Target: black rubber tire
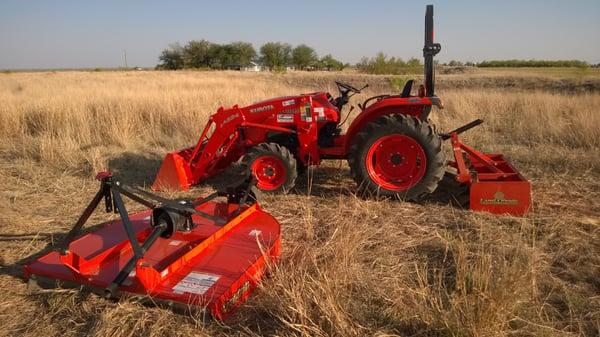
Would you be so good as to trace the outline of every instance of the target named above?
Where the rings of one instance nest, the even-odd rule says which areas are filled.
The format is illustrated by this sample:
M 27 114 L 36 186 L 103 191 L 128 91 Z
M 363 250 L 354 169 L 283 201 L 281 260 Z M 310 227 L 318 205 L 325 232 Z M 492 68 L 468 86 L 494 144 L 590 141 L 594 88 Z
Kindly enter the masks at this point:
M 247 153 L 242 158 L 241 163 L 247 175 L 252 175 L 251 167 L 253 162 L 258 158 L 266 155 L 276 157 L 282 160 L 286 173 L 286 178 L 284 183 L 276 190 L 260 190 L 264 193 L 287 193 L 295 186 L 295 182 L 298 175 L 297 162 L 294 156 L 287 148 L 276 143 L 261 143 L 249 149 Z
M 431 125 L 414 117 L 401 114 L 390 114 L 378 118 L 374 121 L 369 123 L 360 131 L 355 136 L 349 149 L 348 161 L 352 176 L 359 186 L 358 191 L 360 195 L 369 196 L 393 197 L 403 200 L 416 200 L 433 192 L 444 175 L 446 166 L 444 154 L 442 150 L 442 140 L 436 133 Z M 366 166 L 366 156 L 371 145 L 379 138 L 394 134 L 400 134 L 410 137 L 420 144 L 425 153 L 427 165 L 424 175 L 420 181 L 413 186 L 401 192 L 386 189 L 374 182 L 369 175 Z

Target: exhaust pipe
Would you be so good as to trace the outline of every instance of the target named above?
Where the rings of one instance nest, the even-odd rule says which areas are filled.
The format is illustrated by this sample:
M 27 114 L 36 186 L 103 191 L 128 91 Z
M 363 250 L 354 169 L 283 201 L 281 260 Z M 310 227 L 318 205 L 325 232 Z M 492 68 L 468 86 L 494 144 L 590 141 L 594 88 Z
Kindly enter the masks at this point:
M 433 57 L 440 52 L 442 46 L 438 43 L 434 43 L 433 11 L 433 5 L 426 5 L 425 24 L 425 42 L 423 50 L 424 62 L 424 75 L 426 92 L 426 96 L 430 97 L 434 96 L 434 77 L 435 79 Z

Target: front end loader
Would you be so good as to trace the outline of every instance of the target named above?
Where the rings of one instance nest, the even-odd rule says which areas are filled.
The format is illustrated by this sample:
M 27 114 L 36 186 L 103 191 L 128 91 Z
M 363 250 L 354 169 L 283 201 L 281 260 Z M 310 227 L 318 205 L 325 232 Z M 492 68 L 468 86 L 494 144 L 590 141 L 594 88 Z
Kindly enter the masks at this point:
M 347 160 L 360 194 L 398 198 L 404 200 L 420 200 L 434 192 L 449 169 L 455 181 L 465 187 L 470 196 L 469 203 L 471 209 L 504 214 L 523 215 L 530 207 L 531 184 L 502 155 L 482 153 L 460 141 L 458 135 L 481 122 L 470 123 L 450 133 L 438 133 L 428 118 L 434 106 L 443 110 L 442 100 L 435 95 L 434 56 L 442 50 L 440 44 L 434 42 L 433 18 L 433 6 L 428 5 L 425 14 L 424 81 L 413 95 L 413 80 L 408 81 L 401 92 L 370 97 L 358 105 L 361 111 L 348 127 L 346 133 L 342 131 L 342 111 L 352 97 L 368 86 L 357 88 L 347 83 L 336 82 L 339 92 L 337 98 L 324 91 L 270 99 L 244 107 L 221 108 L 211 116 L 195 146 L 167 154 L 153 185 L 153 189 L 186 189 L 239 163 L 244 172 L 255 179 L 259 188 L 265 191 L 289 191 L 294 185 L 298 172 L 309 166 L 319 165 L 323 159 Z M 442 146 L 444 140 L 450 140 L 455 160 L 447 161 Z

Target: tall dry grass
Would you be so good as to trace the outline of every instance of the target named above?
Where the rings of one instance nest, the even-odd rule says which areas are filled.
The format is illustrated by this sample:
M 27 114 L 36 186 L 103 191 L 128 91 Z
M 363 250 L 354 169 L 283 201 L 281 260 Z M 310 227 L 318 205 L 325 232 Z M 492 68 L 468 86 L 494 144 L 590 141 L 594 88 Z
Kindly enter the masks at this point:
M 102 148 L 158 150 L 173 149 L 193 142 L 210 114 L 222 105 L 247 104 L 269 97 L 316 90 L 305 86 L 286 85 L 258 74 L 192 72 L 188 73 L 123 73 L 119 72 L 97 73 L 31 73 L 4 75 L 0 84 L 0 127 L 3 133 L 1 149 L 16 157 L 35 158 L 41 162 L 77 167 L 82 157 L 96 164 L 101 156 Z M 433 115 L 440 128 L 447 129 L 476 118 L 486 119 L 485 131 L 470 132 L 469 137 L 482 146 L 510 145 L 532 147 L 553 147 L 590 150 L 598 149 L 600 142 L 600 116 L 594 111 L 600 102 L 598 94 L 560 95 L 544 92 L 513 92 L 505 90 L 487 90 L 483 92 L 468 90 L 445 90 L 442 97 L 447 104 L 447 109 Z M 374 94 L 374 89 L 355 98 L 355 102 Z M 294 74 L 283 77 L 289 82 L 294 82 Z M 334 90 L 331 84 L 327 89 Z
M 182 146 L 192 142 L 206 122 L 208 116 L 221 105 L 230 105 L 255 101 L 273 94 L 280 95 L 289 92 L 288 87 L 271 83 L 256 86 L 249 73 L 245 78 L 235 74 L 224 74 L 217 76 L 205 73 L 99 73 L 74 73 L 16 74 L 5 76 L 0 84 L 0 127 L 3 132 L 2 148 L 13 156 L 32 157 L 44 163 L 65 165 L 72 167 L 79 165 L 82 158 L 95 162 L 104 147 L 114 147 L 124 149 L 157 148 L 161 151 Z
M 67 291 L 30 295 L 19 278 L 21 261 L 62 237 L 98 186 L 90 179 L 95 171 L 108 168 L 117 171 L 138 185 L 149 184 L 164 152 L 193 143 L 209 115 L 221 105 L 245 104 L 274 96 L 324 89 L 334 91 L 331 74 L 246 74 L 230 72 L 61 72 L 4 74 L 0 76 L 0 243 L 0 335 L 97 336 L 261 335 L 359 336 L 366 335 L 441 336 L 597 336 L 600 330 L 600 310 L 599 159 L 600 120 L 594 109 L 600 102 L 600 93 L 564 94 L 542 90 L 524 91 L 496 88 L 477 90 L 440 88 L 438 92 L 447 106 L 432 116 L 439 129 L 448 130 L 476 118 L 485 118 L 486 124 L 465 134 L 463 138 L 480 149 L 505 152 L 534 183 L 534 213 L 521 219 L 468 212 L 437 203 L 418 204 L 358 199 L 353 193 L 354 186 L 344 162 L 329 163 L 300 178 L 298 188 L 289 195 L 267 196 L 263 206 L 277 217 L 283 226 L 283 256 L 273 275 L 232 321 L 203 323 L 200 317 L 179 316 L 163 309 L 148 308 L 132 301 L 108 302 L 93 295 Z M 391 90 L 386 78 L 363 76 L 355 80 L 371 80 L 377 83 L 354 101 Z M 208 187 L 199 187 L 190 193 L 206 194 Z M 105 219 L 99 212 L 92 221 Z

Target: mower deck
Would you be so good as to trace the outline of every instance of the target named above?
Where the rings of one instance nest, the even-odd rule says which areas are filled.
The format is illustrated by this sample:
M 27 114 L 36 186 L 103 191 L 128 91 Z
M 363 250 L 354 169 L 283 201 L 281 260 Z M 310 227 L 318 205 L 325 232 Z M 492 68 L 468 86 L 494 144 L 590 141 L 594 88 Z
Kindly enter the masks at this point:
M 180 308 L 207 310 L 214 318 L 224 319 L 249 296 L 265 272 L 270 259 L 275 259 L 280 253 L 280 225 L 272 216 L 261 210 L 258 204 L 241 207 L 234 203 L 208 201 L 197 206 L 196 210 L 228 220 L 224 225 L 217 224 L 206 217 L 192 215 L 193 228 L 188 231 L 176 231 L 168 238 L 158 237 L 149 246 L 125 280 L 120 283 L 115 291 L 107 291 L 136 254 L 122 219 L 106 223 L 96 230 L 70 242 L 66 251 L 55 250 L 48 253 L 24 267 L 25 279 L 42 287 L 87 287 L 97 292 L 116 297 L 124 294 L 141 295 L 151 301 L 161 302 Z M 141 246 L 152 237 L 152 209 L 128 215 L 130 227 Z

